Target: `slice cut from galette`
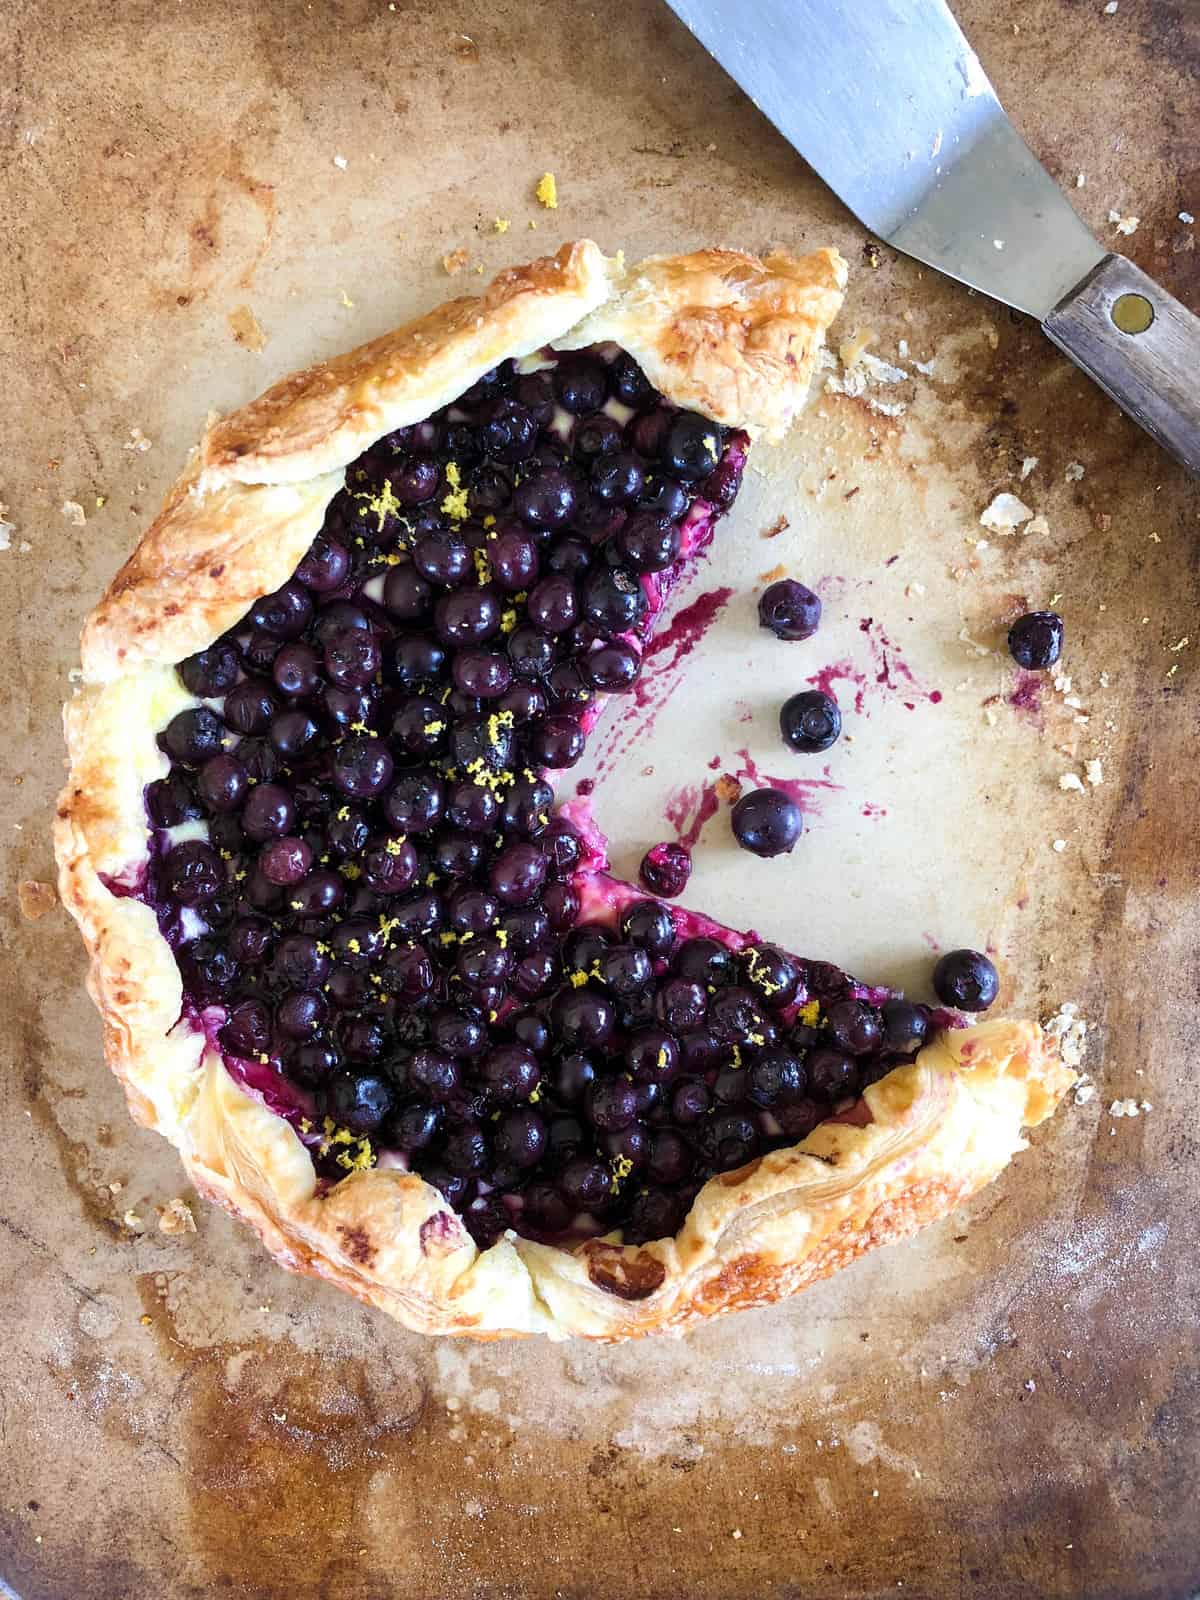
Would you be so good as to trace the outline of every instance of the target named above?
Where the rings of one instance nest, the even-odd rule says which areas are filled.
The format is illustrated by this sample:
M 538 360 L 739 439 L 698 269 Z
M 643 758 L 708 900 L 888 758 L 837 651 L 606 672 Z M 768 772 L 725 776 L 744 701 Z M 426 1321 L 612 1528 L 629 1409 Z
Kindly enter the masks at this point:
M 608 876 L 601 843 L 573 804 L 555 810 L 553 776 L 577 761 L 605 699 L 636 683 L 642 647 L 674 583 L 736 499 L 751 434 L 780 435 L 796 416 L 845 280 L 837 253 L 748 255 L 716 249 L 625 266 L 583 240 L 345 356 L 294 375 L 214 427 L 84 629 L 82 688 L 65 712 L 72 766 L 55 828 L 63 897 L 84 933 L 108 1056 L 137 1118 L 172 1139 L 198 1190 L 249 1221 L 281 1264 L 327 1278 L 423 1332 L 621 1339 L 778 1298 L 945 1213 L 997 1174 L 1073 1080 L 1035 1024 L 954 1019 L 640 894 Z

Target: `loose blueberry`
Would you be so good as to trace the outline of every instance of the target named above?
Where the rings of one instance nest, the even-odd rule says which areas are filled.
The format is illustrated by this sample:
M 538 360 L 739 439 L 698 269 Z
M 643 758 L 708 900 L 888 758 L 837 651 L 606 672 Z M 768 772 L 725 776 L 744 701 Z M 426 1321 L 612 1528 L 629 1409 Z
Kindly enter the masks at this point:
M 938 997 L 944 1004 L 969 1012 L 980 1012 L 990 1007 L 997 997 L 1000 978 L 994 965 L 985 955 L 971 949 L 959 949 L 944 954 L 936 964 L 933 975 L 933 987 Z
M 769 858 L 791 852 L 803 832 L 803 818 L 799 806 L 783 791 L 772 788 L 761 788 L 745 795 L 734 805 L 731 815 L 731 826 L 736 840 L 741 847 L 761 857 Z
M 779 718 L 780 730 L 785 743 L 797 753 L 816 753 L 832 747 L 840 735 L 842 725 L 840 711 L 835 701 L 829 696 L 818 690 L 801 691 L 790 697 L 781 708 Z
M 817 631 L 821 618 L 822 608 L 820 598 L 804 585 L 794 580 L 784 579 L 769 585 L 760 598 L 758 608 L 760 625 L 782 640 L 797 641 L 809 638 Z
M 1055 664 L 1059 659 L 1063 645 L 1064 627 L 1062 616 L 1053 611 L 1039 611 L 1025 614 L 1014 622 L 1008 634 L 1008 643 L 1011 655 L 1018 665 L 1028 670 L 1043 670 Z
M 680 843 L 661 842 L 652 846 L 643 857 L 639 867 L 639 880 L 648 891 L 664 898 L 674 898 L 683 892 L 691 876 L 692 862 L 690 851 Z

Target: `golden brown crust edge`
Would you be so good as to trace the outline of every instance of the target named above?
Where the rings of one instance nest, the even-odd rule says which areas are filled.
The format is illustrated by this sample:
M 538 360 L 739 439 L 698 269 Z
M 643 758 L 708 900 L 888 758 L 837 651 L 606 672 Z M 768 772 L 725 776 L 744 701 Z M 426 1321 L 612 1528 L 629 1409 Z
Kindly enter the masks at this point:
M 761 264 L 732 252 L 702 252 L 614 270 L 588 242 L 559 251 L 566 287 L 557 303 L 543 262 L 506 276 L 478 302 L 456 302 L 415 325 L 283 384 L 215 429 L 84 630 L 85 689 L 65 713 L 73 768 L 60 798 L 55 834 L 62 898 L 79 924 L 91 957 L 89 988 L 104 1020 L 106 1059 L 123 1083 L 133 1114 L 175 1142 L 198 1189 L 253 1225 L 281 1265 L 327 1279 L 421 1331 L 487 1338 L 536 1333 L 610 1340 L 683 1329 L 707 1315 L 782 1298 L 860 1254 L 942 1215 L 997 1173 L 1021 1144 L 1020 1127 L 1045 1115 L 1072 1081 L 1033 1026 L 990 1023 L 940 1041 L 866 1093 L 872 1124 L 825 1123 L 803 1144 L 708 1183 L 677 1239 L 629 1250 L 595 1240 L 571 1252 L 508 1237 L 481 1254 L 437 1192 L 414 1175 L 374 1168 L 319 1195 L 310 1157 L 290 1127 L 236 1085 L 201 1033 L 182 1024 L 179 969 L 148 908 L 126 893 L 147 854 L 142 789 L 166 769 L 153 735 L 189 699 L 169 664 L 205 645 L 294 569 L 341 481 L 340 470 L 376 434 L 422 416 L 521 346 L 621 337 L 672 397 L 727 421 L 778 429 L 803 394 L 826 324 L 838 307 L 845 268 L 831 251 L 797 262 L 778 253 Z M 574 339 L 579 300 L 604 289 L 612 317 Z M 405 370 L 417 327 L 422 360 Z M 716 377 L 725 350 L 729 381 Z M 525 313 L 536 306 L 536 338 Z

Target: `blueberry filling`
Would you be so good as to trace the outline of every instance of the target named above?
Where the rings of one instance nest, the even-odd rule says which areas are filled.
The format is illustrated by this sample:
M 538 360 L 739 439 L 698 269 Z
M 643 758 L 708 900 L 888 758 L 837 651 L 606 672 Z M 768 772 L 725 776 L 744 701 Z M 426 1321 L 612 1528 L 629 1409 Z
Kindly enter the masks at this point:
M 609 881 L 600 919 L 586 842 L 556 809 L 544 774 L 576 763 L 604 696 L 634 687 L 648 630 L 680 568 L 737 496 L 746 437 L 667 403 L 627 354 L 592 350 L 522 374 L 506 362 L 440 414 L 379 440 L 353 464 L 297 574 L 211 646 L 178 666 L 183 685 L 206 704 L 178 713 L 159 736 L 171 770 L 145 792 L 153 845 L 144 894 L 178 956 L 188 1017 L 208 1032 L 238 1079 L 297 1127 L 326 1186 L 379 1161 L 422 1174 L 487 1245 L 507 1227 L 545 1240 L 618 1229 L 632 1242 L 675 1232 L 707 1179 L 801 1137 L 922 1045 L 931 1013 L 767 945 L 711 938 L 711 925 Z M 767 854 L 791 847 L 800 819 L 785 795 L 747 806 L 744 843 Z M 660 848 L 643 872 L 658 894 L 679 893 L 689 863 Z M 814 619 L 791 595 L 775 621 L 793 635 Z

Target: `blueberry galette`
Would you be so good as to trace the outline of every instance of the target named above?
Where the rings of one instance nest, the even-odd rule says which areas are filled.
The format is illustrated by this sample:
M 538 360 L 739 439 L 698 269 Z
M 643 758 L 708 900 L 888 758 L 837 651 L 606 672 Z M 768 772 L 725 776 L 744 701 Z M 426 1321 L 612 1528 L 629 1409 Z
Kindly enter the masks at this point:
M 281 1264 L 325 1277 L 423 1332 L 619 1339 L 774 1300 L 943 1214 L 997 1174 L 1072 1081 L 1034 1024 L 963 1022 L 643 895 L 607 875 L 601 840 L 573 804 L 556 809 L 553 778 L 578 760 L 605 700 L 636 685 L 642 649 L 675 581 L 735 502 L 752 433 L 780 434 L 795 417 L 845 280 L 837 254 L 747 256 L 715 249 L 623 267 L 585 240 L 349 354 L 294 375 L 211 429 L 159 515 L 83 630 L 83 686 L 65 714 L 72 764 L 56 822 L 63 896 L 87 940 L 108 1058 L 137 1118 L 173 1140 L 198 1190 L 249 1221 Z M 965 961 L 943 976 L 952 992 L 986 1002 L 987 979 Z

